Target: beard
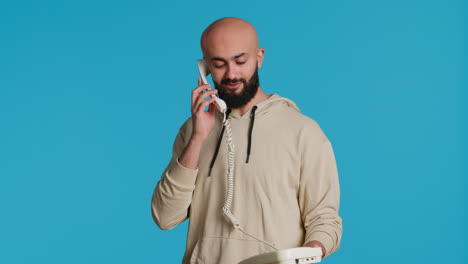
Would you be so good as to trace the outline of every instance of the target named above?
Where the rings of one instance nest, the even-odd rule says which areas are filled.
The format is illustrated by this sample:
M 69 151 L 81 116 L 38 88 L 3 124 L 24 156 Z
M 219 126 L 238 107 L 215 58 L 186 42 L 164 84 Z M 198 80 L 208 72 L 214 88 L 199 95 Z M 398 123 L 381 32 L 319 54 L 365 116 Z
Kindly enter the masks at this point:
M 254 97 L 257 92 L 259 85 L 258 71 L 258 67 L 257 67 L 251 78 L 247 82 L 244 78 L 236 79 L 223 79 L 220 84 L 214 82 L 216 90 L 218 90 L 218 94 L 221 99 L 224 100 L 228 108 L 239 108 L 247 104 Z M 243 89 L 240 94 L 231 93 L 222 85 L 228 84 L 235 83 L 242 82 L 243 84 Z

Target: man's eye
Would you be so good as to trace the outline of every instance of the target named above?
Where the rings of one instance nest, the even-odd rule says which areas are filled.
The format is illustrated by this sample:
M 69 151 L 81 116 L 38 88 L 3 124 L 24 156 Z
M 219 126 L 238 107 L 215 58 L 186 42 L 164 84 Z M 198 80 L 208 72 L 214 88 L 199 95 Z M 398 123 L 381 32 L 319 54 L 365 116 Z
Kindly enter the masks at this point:
M 244 64 L 246 61 L 243 61 L 239 62 L 238 60 L 237 64 L 240 65 Z
M 220 68 L 224 66 L 224 64 L 218 65 L 215 64 L 214 67 L 216 68 Z

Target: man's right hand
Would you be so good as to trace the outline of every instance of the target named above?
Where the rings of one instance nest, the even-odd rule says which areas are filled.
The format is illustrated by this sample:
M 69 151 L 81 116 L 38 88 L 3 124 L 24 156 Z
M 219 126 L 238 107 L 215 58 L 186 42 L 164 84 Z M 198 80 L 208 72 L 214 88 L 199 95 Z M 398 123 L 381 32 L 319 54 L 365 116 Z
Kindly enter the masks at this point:
M 192 118 L 193 129 L 192 133 L 191 140 L 195 141 L 201 144 L 204 142 L 210 133 L 214 126 L 215 120 L 215 106 L 214 104 L 215 98 L 210 96 L 217 94 L 217 89 L 209 90 L 211 84 L 203 84 L 201 79 L 199 76 L 198 81 L 198 87 L 192 91 L 192 102 L 191 106 Z M 208 111 L 203 110 L 209 105 Z M 206 93 L 202 91 L 207 90 Z M 205 99 L 209 97 L 206 101 Z

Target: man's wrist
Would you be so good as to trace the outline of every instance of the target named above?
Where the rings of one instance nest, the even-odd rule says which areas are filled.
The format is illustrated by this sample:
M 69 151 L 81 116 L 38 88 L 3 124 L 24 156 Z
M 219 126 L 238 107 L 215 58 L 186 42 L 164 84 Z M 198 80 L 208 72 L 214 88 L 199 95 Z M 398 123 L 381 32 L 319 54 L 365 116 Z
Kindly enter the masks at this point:
M 193 134 L 189 140 L 188 145 L 191 145 L 195 147 L 199 147 L 201 148 L 202 144 L 203 146 L 204 140 L 202 137 L 194 135 Z
M 181 156 L 179 157 L 178 162 L 184 167 L 192 169 L 197 169 L 198 167 L 199 158 L 203 143 L 203 142 L 196 138 L 192 137 L 191 137 L 188 143 Z

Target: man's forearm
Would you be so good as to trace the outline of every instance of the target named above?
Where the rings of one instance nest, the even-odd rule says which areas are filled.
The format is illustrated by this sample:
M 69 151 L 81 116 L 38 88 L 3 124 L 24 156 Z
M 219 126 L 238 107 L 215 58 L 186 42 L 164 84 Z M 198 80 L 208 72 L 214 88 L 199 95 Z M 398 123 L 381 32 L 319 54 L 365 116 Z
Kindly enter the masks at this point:
M 201 140 L 198 140 L 194 138 L 191 138 L 186 147 L 181 155 L 178 160 L 181 165 L 187 168 L 193 169 L 197 169 L 201 150 L 203 143 Z

